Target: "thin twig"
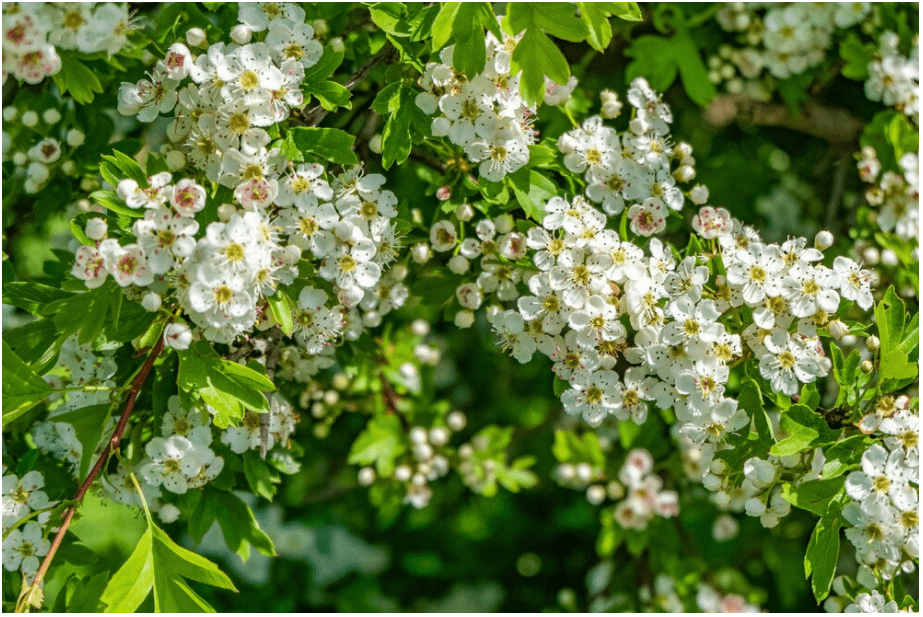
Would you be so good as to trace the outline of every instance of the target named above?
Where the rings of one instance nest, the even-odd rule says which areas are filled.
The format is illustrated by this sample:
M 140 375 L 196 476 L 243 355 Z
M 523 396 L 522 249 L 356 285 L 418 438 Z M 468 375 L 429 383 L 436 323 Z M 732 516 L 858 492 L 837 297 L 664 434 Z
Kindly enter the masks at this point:
M 342 85 L 349 91 L 351 91 L 381 64 L 392 62 L 398 58 L 397 50 L 389 40 L 379 51 L 376 55 L 371 58 L 351 77 Z M 302 112 L 302 117 L 305 126 L 317 126 L 326 116 L 329 112 L 319 105 Z
M 76 503 L 68 508 L 60 527 L 56 534 L 31 586 L 33 588 L 39 587 L 57 551 L 72 520 L 78 506 L 109 458 L 110 453 L 119 447 L 122 436 L 126 428 L 138 395 L 144 384 L 157 358 L 164 348 L 164 340 L 162 336 L 151 351 L 149 356 L 132 382 L 127 401 L 117 424 L 110 439 L 83 483 L 72 498 Z M 22 606 L 16 606 L 17 612 L 21 612 Z

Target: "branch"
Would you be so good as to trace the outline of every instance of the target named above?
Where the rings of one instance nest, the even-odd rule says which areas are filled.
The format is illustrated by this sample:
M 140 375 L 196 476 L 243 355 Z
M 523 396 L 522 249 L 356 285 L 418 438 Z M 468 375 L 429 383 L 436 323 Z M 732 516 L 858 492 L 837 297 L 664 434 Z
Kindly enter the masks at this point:
M 373 71 L 381 64 L 394 62 L 398 56 L 397 50 L 389 40 L 379 51 L 376 55 L 371 58 L 351 77 L 345 82 L 344 87 L 350 92 Z M 317 126 L 326 116 L 329 112 L 319 105 L 302 112 L 302 118 L 306 126 Z
M 741 94 L 720 96 L 713 100 L 703 112 L 706 122 L 719 128 L 723 128 L 736 120 L 744 124 L 781 127 L 809 134 L 829 142 L 835 147 L 845 150 L 853 150 L 864 127 L 864 123 L 851 115 L 848 109 L 829 107 L 812 100 L 802 104 L 798 115 L 793 115 L 785 104 L 758 101 Z
M 30 588 L 38 589 L 61 543 L 79 504 L 103 468 L 111 453 L 118 448 L 138 395 L 144 384 L 157 358 L 164 348 L 164 340 L 161 336 L 131 384 L 128 398 L 118 422 L 110 439 L 83 483 L 79 488 L 72 499 L 76 503 L 68 508 L 64 516 L 61 526 L 55 536 Z M 31 593 L 23 593 L 24 598 L 30 597 Z M 23 606 L 17 606 L 18 613 Z

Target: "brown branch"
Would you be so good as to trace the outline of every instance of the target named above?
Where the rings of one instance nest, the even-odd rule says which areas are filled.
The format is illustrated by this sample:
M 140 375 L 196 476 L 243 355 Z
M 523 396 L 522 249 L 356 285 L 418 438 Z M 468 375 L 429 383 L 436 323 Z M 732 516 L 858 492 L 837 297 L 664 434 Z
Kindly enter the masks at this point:
M 79 488 L 72 499 L 76 503 L 68 508 L 64 516 L 61 526 L 56 534 L 31 586 L 34 590 L 39 587 L 57 551 L 72 520 L 78 506 L 103 468 L 110 454 L 119 447 L 122 436 L 126 428 L 138 395 L 148 376 L 156 359 L 162 351 L 164 346 L 164 340 L 162 336 L 153 348 L 130 386 L 129 395 L 122 413 L 110 439 L 83 483 Z M 16 607 L 18 612 L 21 607 Z
M 398 58 L 398 54 L 397 50 L 389 40 L 379 51 L 376 55 L 371 58 L 351 77 L 342 85 L 350 92 L 369 75 L 374 70 L 381 64 L 394 62 Z M 305 126 L 317 126 L 326 116 L 329 112 L 319 105 L 302 112 L 302 117 Z
M 849 111 L 843 108 L 828 107 L 815 101 L 807 101 L 801 107 L 797 115 L 792 114 L 788 107 L 782 103 L 761 102 L 740 94 L 720 96 L 713 100 L 703 112 L 706 122 L 721 129 L 734 121 L 755 126 L 771 126 L 785 128 L 809 134 L 829 142 L 836 148 L 849 151 L 854 150 L 865 124 L 851 115 Z

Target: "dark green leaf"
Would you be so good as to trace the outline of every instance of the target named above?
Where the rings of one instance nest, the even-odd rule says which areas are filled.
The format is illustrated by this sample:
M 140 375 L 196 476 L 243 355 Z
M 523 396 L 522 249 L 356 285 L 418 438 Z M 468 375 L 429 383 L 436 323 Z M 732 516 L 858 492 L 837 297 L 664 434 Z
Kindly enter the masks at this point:
M 356 138 L 340 129 L 307 127 L 294 127 L 291 134 L 295 145 L 301 152 L 314 154 L 329 162 L 345 165 L 357 164 L 358 160 L 351 148 Z
M 5 340 L 2 340 L 2 415 L 4 427 L 36 405 L 44 401 L 47 396 L 51 393 L 52 389 L 44 380 L 33 372 L 13 351 Z

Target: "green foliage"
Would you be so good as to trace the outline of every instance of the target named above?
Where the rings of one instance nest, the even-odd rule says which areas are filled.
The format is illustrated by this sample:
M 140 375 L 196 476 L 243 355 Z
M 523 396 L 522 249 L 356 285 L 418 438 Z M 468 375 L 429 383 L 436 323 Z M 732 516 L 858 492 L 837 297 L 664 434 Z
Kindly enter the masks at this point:
M 70 94 L 77 103 L 86 104 L 93 102 L 96 93 L 103 93 L 103 87 L 96 74 L 73 54 L 61 54 L 61 70 L 53 76 L 54 82 L 62 94 Z
M 408 158 L 414 144 L 422 142 L 424 138 L 430 134 L 430 120 L 417 106 L 415 102 L 416 90 L 406 82 L 391 83 L 383 89 L 374 100 L 372 107 L 375 111 L 387 117 L 382 134 L 382 165 L 387 169 L 393 165 L 402 163 Z
M 38 404 L 44 401 L 51 392 L 51 387 L 37 375 L 21 360 L 4 340 L 2 344 L 3 349 L 2 360 L 3 387 L 2 412 L 4 429 L 11 422 Z
M 248 410 L 263 413 L 269 412 L 268 402 L 262 393 L 275 391 L 273 383 L 258 371 L 240 364 L 221 359 L 210 345 L 205 341 L 197 341 L 188 350 L 179 352 L 179 372 L 177 378 L 177 383 L 187 403 L 187 407 L 192 407 L 193 398 L 198 397 L 215 411 L 214 422 L 216 426 L 223 428 L 238 422 Z
M 502 39 L 495 15 L 489 3 L 473 2 L 444 2 L 432 25 L 434 51 L 441 49 L 451 42 L 455 45 L 452 61 L 454 69 L 470 77 L 483 72 L 486 59 L 485 44 L 486 36 L 485 31 L 490 31 Z
M 340 129 L 308 127 L 296 127 L 291 130 L 290 135 L 295 147 L 302 153 L 315 155 L 326 161 L 347 165 L 356 164 L 358 160 L 355 154 L 351 149 L 356 138 Z
M 770 447 L 770 454 L 781 457 L 788 456 L 813 448 L 837 441 L 842 432 L 831 429 L 821 415 L 804 405 L 798 404 L 793 406 L 781 414 L 781 428 L 789 436 Z
M 378 473 L 383 476 L 391 476 L 394 471 L 397 458 L 408 449 L 404 432 L 397 415 L 380 415 L 371 419 L 364 430 L 354 442 L 350 451 L 348 462 L 355 464 L 366 465 L 374 464 Z
M 203 491 L 189 518 L 189 532 L 194 542 L 199 543 L 205 534 L 213 525 L 217 521 L 228 548 L 239 556 L 244 563 L 249 560 L 251 546 L 263 555 L 272 556 L 276 554 L 273 542 L 259 526 L 249 506 L 233 493 L 208 486 Z

